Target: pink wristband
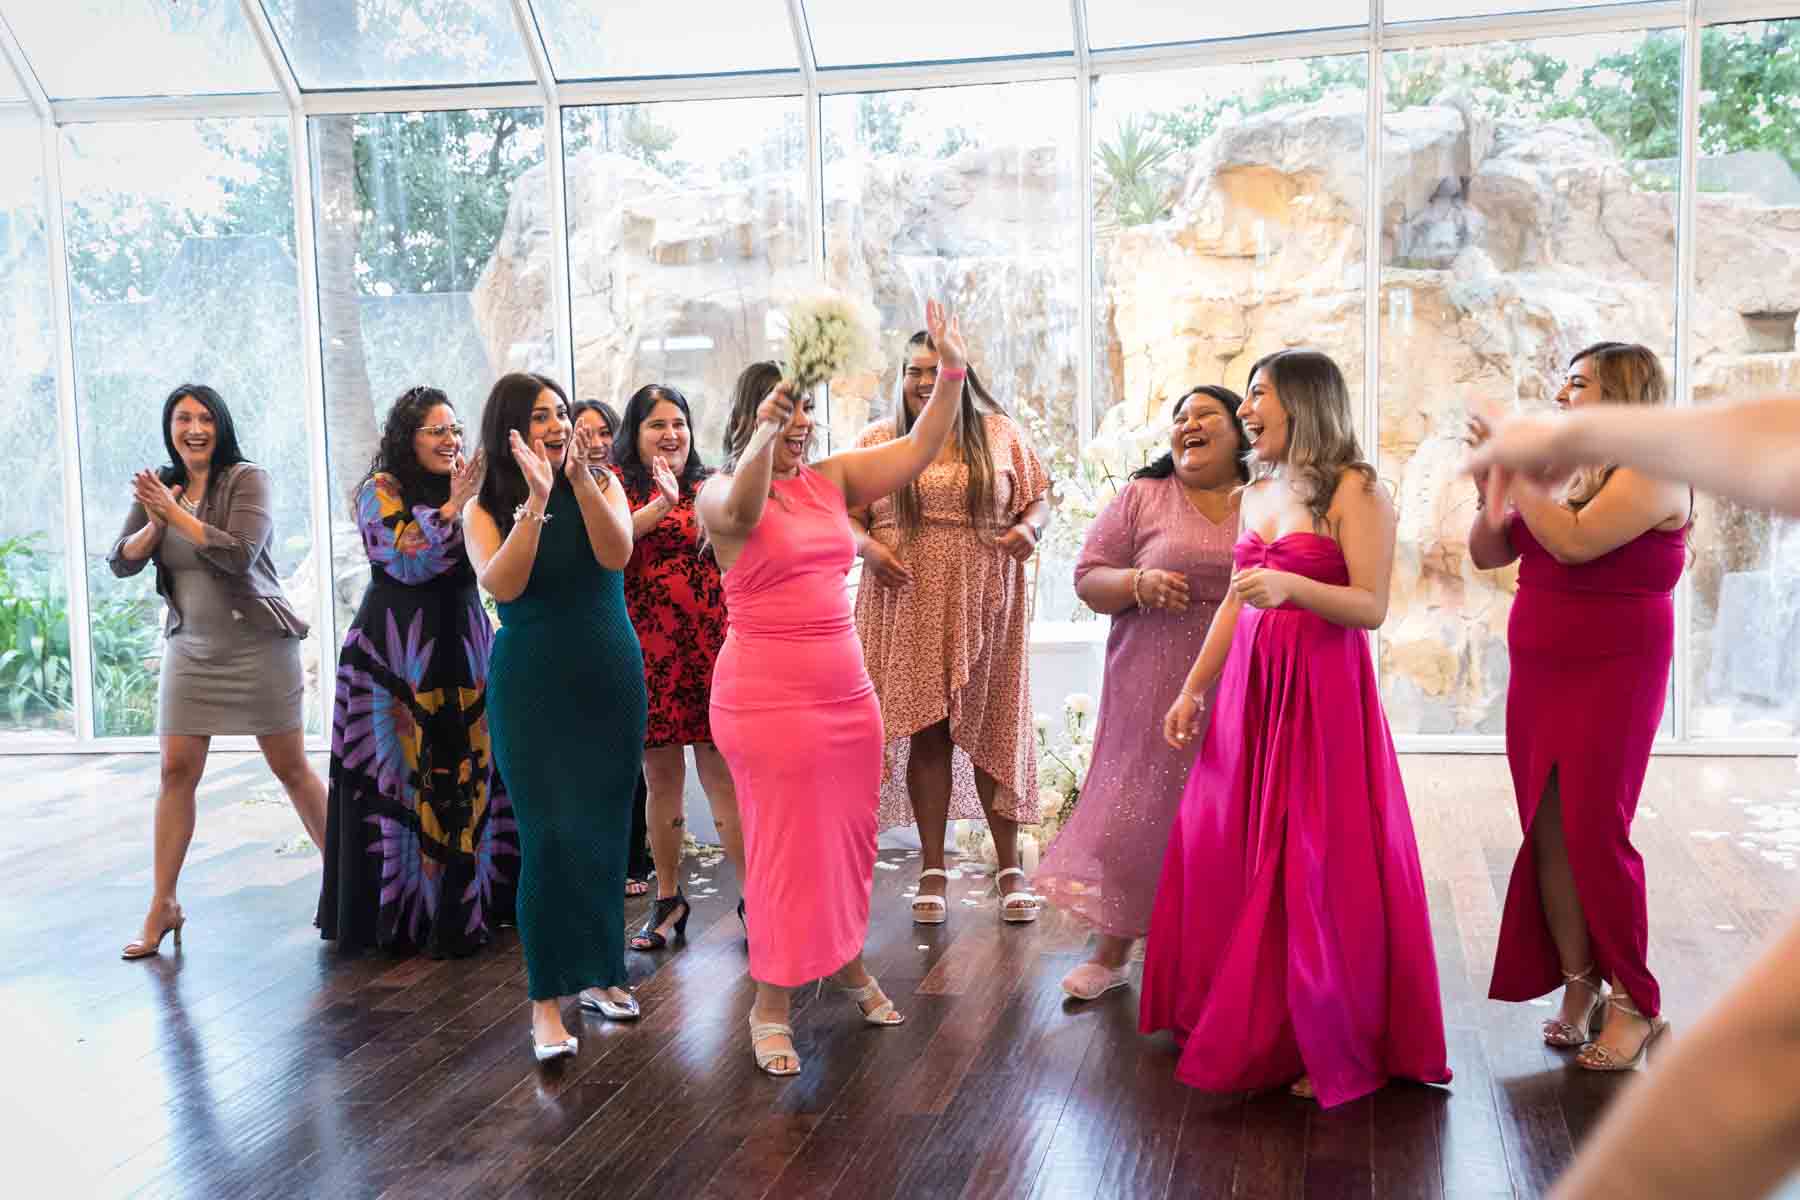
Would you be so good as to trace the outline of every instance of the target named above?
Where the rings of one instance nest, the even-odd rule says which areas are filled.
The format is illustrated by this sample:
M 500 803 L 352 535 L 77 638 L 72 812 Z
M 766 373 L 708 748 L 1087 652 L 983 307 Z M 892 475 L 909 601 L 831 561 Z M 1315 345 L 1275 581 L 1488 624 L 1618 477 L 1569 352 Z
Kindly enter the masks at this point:
M 963 380 L 966 376 L 966 367 L 959 367 L 955 368 L 941 368 L 938 374 L 938 378 L 959 381 Z

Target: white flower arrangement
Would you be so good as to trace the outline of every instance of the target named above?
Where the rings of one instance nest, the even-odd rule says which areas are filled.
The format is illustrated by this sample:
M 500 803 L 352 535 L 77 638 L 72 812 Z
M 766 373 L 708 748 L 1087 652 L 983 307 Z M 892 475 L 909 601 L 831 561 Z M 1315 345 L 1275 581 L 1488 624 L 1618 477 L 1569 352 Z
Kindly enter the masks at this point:
M 1054 721 L 1042 712 L 1033 719 L 1038 745 L 1039 802 L 1040 816 L 1038 824 L 1020 827 L 1020 859 L 1027 872 L 1035 870 L 1039 851 L 1047 850 L 1074 813 L 1092 759 L 1096 704 L 1090 694 L 1077 692 L 1065 698 L 1061 737 L 1053 737 Z M 965 822 L 957 847 L 966 860 L 991 866 L 997 865 L 997 856 L 989 829 L 984 822 Z
M 1115 431 L 1094 438 L 1077 457 L 1053 440 L 1051 430 L 1040 415 L 1029 410 L 1022 416 L 1050 476 L 1057 504 L 1057 517 L 1046 532 L 1042 548 L 1059 559 L 1072 562 L 1078 555 L 1091 523 L 1129 482 L 1132 472 L 1147 464 L 1167 448 L 1170 425 L 1166 422 Z M 1087 617 L 1093 614 L 1083 606 L 1076 606 L 1077 616 Z
M 791 303 L 785 312 L 787 329 L 784 374 L 802 393 L 822 383 L 860 371 L 880 368 L 874 315 L 864 304 L 838 292 L 826 290 L 804 296 Z

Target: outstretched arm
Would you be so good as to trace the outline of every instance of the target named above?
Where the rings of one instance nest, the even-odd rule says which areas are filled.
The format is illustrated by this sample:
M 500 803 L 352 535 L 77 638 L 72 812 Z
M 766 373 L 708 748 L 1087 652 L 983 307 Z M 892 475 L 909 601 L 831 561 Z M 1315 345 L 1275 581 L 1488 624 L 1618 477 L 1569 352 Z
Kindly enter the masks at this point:
M 768 439 L 752 457 L 739 460 L 732 475 L 709 480 L 696 497 L 696 513 L 709 537 L 731 539 L 747 537 L 759 522 L 772 485 L 775 439 Z M 755 428 L 766 422 L 776 422 L 785 431 L 810 400 L 796 404 L 788 383 L 784 381 L 774 387 L 759 406 Z
M 1788 395 L 1687 409 L 1602 405 L 1559 416 L 1518 417 L 1499 423 L 1492 439 L 1473 453 L 1468 466 L 1471 471 L 1502 468 L 1496 488 L 1508 487 L 1513 473 L 1565 474 L 1585 463 L 1614 462 L 1660 479 L 1685 483 L 1750 508 L 1800 516 L 1800 396 Z
M 632 516 L 621 485 L 616 485 L 614 475 L 609 471 L 596 478 L 586 465 L 589 438 L 584 427 L 576 426 L 570 446 L 565 452 L 564 472 L 575 494 L 592 553 L 600 566 L 612 570 L 623 570 L 630 558 L 634 543 Z
M 907 435 L 872 447 L 849 450 L 824 460 L 816 468 L 843 491 L 849 509 L 862 508 L 908 485 L 935 460 L 951 433 L 960 404 L 967 354 L 958 323 L 935 301 L 927 302 L 927 326 L 940 358 L 940 367 L 931 396 Z

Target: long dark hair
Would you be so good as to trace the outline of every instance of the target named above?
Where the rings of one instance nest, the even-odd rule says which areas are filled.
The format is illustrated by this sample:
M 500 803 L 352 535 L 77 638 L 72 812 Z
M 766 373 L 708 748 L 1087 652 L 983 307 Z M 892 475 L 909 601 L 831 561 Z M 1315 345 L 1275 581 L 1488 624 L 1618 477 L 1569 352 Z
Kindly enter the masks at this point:
M 1249 481 L 1247 457 L 1250 448 L 1249 439 L 1238 411 L 1244 402 L 1241 396 L 1225 387 L 1216 385 L 1199 385 L 1181 395 L 1174 403 L 1170 411 L 1171 419 L 1176 417 L 1185 403 L 1195 395 L 1204 395 L 1219 403 L 1227 416 L 1237 440 L 1238 452 L 1234 457 L 1237 475 L 1241 484 Z M 1174 452 L 1166 450 L 1161 456 L 1132 473 L 1131 479 L 1159 479 L 1171 477 L 1175 473 Z
M 514 510 L 529 498 L 529 487 L 512 452 L 509 435 L 516 430 L 529 443 L 530 416 L 540 392 L 547 389 L 557 396 L 567 410 L 567 396 L 562 387 L 546 376 L 533 373 L 509 373 L 496 381 L 487 398 L 483 415 L 481 443 L 487 465 L 477 499 L 495 522 L 503 538 L 512 531 Z M 555 470 L 551 489 L 568 485 L 561 469 Z
M 404 501 L 409 509 L 420 503 L 440 507 L 448 501 L 450 490 L 450 476 L 431 472 L 418 461 L 414 439 L 431 410 L 440 405 L 453 408 L 443 390 L 422 385 L 410 388 L 394 401 L 385 418 L 380 443 L 367 472 L 351 494 L 352 507 L 362 487 L 377 474 L 388 474 L 398 481 Z
M 764 360 L 751 363 L 740 373 L 733 390 L 733 401 L 722 439 L 722 450 L 727 472 L 735 473 L 739 458 L 746 448 L 756 428 L 758 410 L 762 401 L 782 379 L 781 367 L 773 361 Z M 804 397 L 796 397 L 797 402 L 803 402 Z
M 577 423 L 580 416 L 590 411 L 599 413 L 606 426 L 608 434 L 616 439 L 619 432 L 620 421 L 617 413 L 608 403 L 595 399 L 583 399 L 571 405 L 569 411 L 569 419 L 572 426 Z
M 1356 433 L 1348 387 L 1340 368 L 1328 355 L 1317 351 L 1297 349 L 1277 351 L 1258 360 L 1249 373 L 1247 386 L 1253 386 L 1257 374 L 1267 372 L 1288 421 L 1287 465 L 1302 483 L 1307 507 L 1316 528 L 1325 522 L 1341 475 L 1348 469 L 1363 475 L 1367 486 L 1374 487 L 1377 477 L 1373 466 L 1364 459 Z M 1257 459 L 1247 454 L 1251 483 L 1273 475 L 1276 466 Z
M 997 521 L 994 506 L 994 468 L 983 417 L 990 413 L 1005 415 L 1005 411 L 986 390 L 972 365 L 966 365 L 966 375 L 953 432 L 954 442 L 970 472 L 964 502 L 971 526 L 984 538 L 993 534 Z M 893 494 L 896 520 L 903 541 L 920 529 L 922 518 L 917 479 Z M 894 418 L 896 437 L 907 435 L 915 420 L 907 405 L 902 382 Z M 906 361 L 919 348 L 938 353 L 927 331 L 919 331 L 910 338 L 903 353 Z
M 652 486 L 650 470 L 639 454 L 638 444 L 641 427 L 659 403 L 666 401 L 675 405 L 688 422 L 689 448 L 687 458 L 676 472 L 682 494 L 690 493 L 709 473 L 701 457 L 694 433 L 689 403 L 678 389 L 659 384 L 651 384 L 640 388 L 629 398 L 615 432 L 612 460 L 620 468 L 621 476 L 630 487 L 643 492 Z
M 213 420 L 215 437 L 208 475 L 208 490 L 219 481 L 223 469 L 247 461 L 241 450 L 231 414 L 223 399 L 217 391 L 206 385 L 189 383 L 180 385 L 168 394 L 163 407 L 161 421 L 162 435 L 169 462 L 156 473 L 165 487 L 184 486 L 188 483 L 188 471 L 175 445 L 171 429 L 175 409 L 181 399 L 191 397 L 207 409 Z M 200 497 L 187 497 L 191 502 L 199 503 Z

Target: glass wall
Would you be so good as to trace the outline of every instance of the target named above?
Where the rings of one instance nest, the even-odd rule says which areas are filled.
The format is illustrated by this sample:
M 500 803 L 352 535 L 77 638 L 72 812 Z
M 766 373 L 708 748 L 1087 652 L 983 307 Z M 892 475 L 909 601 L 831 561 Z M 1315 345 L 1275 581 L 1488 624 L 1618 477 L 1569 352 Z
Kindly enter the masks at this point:
M 1680 31 L 1649 31 L 1589 37 L 1490 43 L 1387 54 L 1385 74 L 1378 466 L 1397 496 L 1399 529 L 1391 607 L 1381 640 L 1381 676 L 1389 718 L 1397 733 L 1501 733 L 1507 677 L 1506 629 L 1516 571 L 1478 572 L 1467 559 L 1467 537 L 1474 514 L 1474 491 L 1460 471 L 1469 414 L 1547 409 L 1573 352 L 1600 339 L 1643 343 L 1661 356 L 1673 379 L 1676 289 L 1676 196 L 1681 50 Z
M 58 346 L 53 316 L 42 132 L 30 111 L 0 108 L 0 158 L 11 168 L 0 174 L 0 428 L 7 430 L 11 484 L 0 496 L 0 733 L 73 733 L 76 726 L 68 608 L 64 498 L 58 399 Z
M 715 463 L 732 384 L 745 363 L 781 354 L 781 307 L 821 284 L 859 295 L 879 314 L 883 367 L 833 386 L 826 422 L 840 447 L 894 408 L 900 347 L 936 296 L 961 315 L 977 367 L 1055 478 L 1056 518 L 1031 570 L 1041 639 L 1100 638 L 1106 624 L 1074 600 L 1070 569 L 1088 525 L 1133 469 L 1162 449 L 1172 400 L 1199 382 L 1243 388 L 1253 359 L 1291 345 L 1328 351 L 1350 379 L 1368 445 L 1400 511 L 1392 609 L 1379 640 L 1384 697 L 1396 732 L 1420 738 L 1501 734 L 1513 572 L 1475 572 L 1465 550 L 1474 497 L 1459 473 L 1467 414 L 1546 407 L 1572 350 L 1604 336 L 1651 345 L 1692 404 L 1800 387 L 1800 17 L 1706 27 L 1725 7 L 1699 5 L 1699 77 L 1684 80 L 1684 30 L 1645 27 L 1675 10 L 1586 0 L 1386 0 L 1378 95 L 1372 96 L 1368 0 L 1274 0 L 1253 8 L 1019 0 L 973 7 L 936 0 L 887 13 L 845 0 L 186 0 L 179 4 L 0 1 L 23 70 L 0 70 L 0 186 L 0 398 L 21 483 L 0 514 L 0 736 L 84 731 L 70 663 L 89 646 L 97 734 L 147 733 L 154 720 L 159 604 L 147 578 L 117 582 L 103 563 L 128 505 L 130 472 L 165 458 L 155 416 L 177 382 L 210 382 L 234 408 L 250 455 L 277 475 L 277 557 L 292 595 L 320 631 L 305 659 L 313 689 L 369 575 L 349 508 L 393 399 L 415 383 L 447 390 L 474 444 L 490 384 L 506 370 L 571 371 L 573 395 L 621 405 L 638 386 L 660 381 L 689 396 L 704 457 Z M 1800 525 L 1702 499 L 1698 506 L 1679 662 L 1684 708 L 1664 729 L 1708 744 L 1800 734 Z M 87 561 L 68 551 L 60 470 L 78 446 Z M 1684 164 L 1681 116 L 1688 88 L 1698 100 L 1698 155 Z M 334 525 L 332 562 L 309 518 L 323 493 Z M 91 622 L 70 629 L 70 580 L 89 591 Z M 312 193 L 310 237 L 295 230 L 295 178 Z M 311 384 L 304 334 L 316 313 L 322 370 Z M 1683 170 L 1698 181 L 1691 231 L 1681 228 Z M 59 427 L 58 383 L 75 392 L 74 428 Z M 1680 292 L 1679 247 L 1692 243 L 1692 290 Z M 71 311 L 58 312 L 50 284 L 66 269 Z M 1370 156 L 1370 99 L 1382 116 L 1379 161 Z M 1548 11 L 1581 32 L 1542 37 Z
M 779 305 L 813 287 L 807 193 L 805 105 L 799 97 L 577 108 L 564 111 L 572 324 L 577 395 L 606 401 L 619 413 L 634 390 L 652 382 L 677 388 L 690 400 L 697 446 L 708 463 L 721 461 L 722 435 L 738 373 L 752 361 L 780 356 Z
M 852 440 L 869 421 L 892 414 L 904 342 L 923 325 L 926 299 L 941 298 L 960 317 L 974 366 L 996 400 L 1020 423 L 1052 473 L 1072 471 L 1080 455 L 1075 403 L 1079 379 L 1081 203 L 1076 178 L 1076 90 L 1071 81 L 826 96 L 822 102 L 826 278 L 833 286 L 869 300 L 879 316 L 887 363 L 876 378 L 832 391 L 832 436 Z M 1035 562 L 1038 619 L 1066 619 L 1076 608 L 1064 540 L 1049 539 Z
M 169 461 L 159 423 L 165 397 L 182 383 L 208 384 L 222 395 L 232 414 L 244 453 L 271 473 L 274 486 L 272 553 L 289 598 L 314 630 L 303 651 L 309 696 L 315 698 L 330 626 L 316 611 L 316 545 L 310 519 L 311 460 L 307 424 L 287 121 L 282 118 L 89 124 L 64 129 L 62 162 L 89 583 L 96 733 L 149 735 L 154 729 L 161 606 L 148 573 L 116 580 L 105 562 L 132 503 L 131 476 Z M 308 725 L 318 725 L 318 704 L 308 703 Z
M 1800 37 L 1800 20 L 1709 28 L 1702 37 L 1695 289 L 1690 301 L 1693 401 L 1699 405 L 1771 392 L 1800 393 L 1800 353 L 1796 353 L 1796 315 L 1800 310 Z M 1793 736 L 1800 720 L 1800 524 L 1702 497 L 1694 533 L 1690 638 L 1690 735 L 1696 737 Z
M 349 500 L 368 471 L 386 411 L 407 388 L 425 384 L 445 390 L 463 423 L 470 452 L 478 445 L 483 402 L 495 379 L 510 371 L 555 372 L 551 254 L 555 247 L 540 108 L 504 108 L 319 117 L 310 120 L 331 508 L 334 525 L 333 593 L 340 627 L 353 615 L 369 577 Z

